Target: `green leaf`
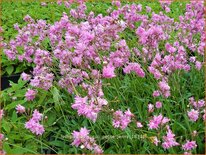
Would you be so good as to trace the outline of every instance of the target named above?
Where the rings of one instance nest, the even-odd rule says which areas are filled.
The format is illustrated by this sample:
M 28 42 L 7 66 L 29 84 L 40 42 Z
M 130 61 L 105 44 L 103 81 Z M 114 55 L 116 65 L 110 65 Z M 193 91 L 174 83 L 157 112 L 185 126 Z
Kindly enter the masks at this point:
M 56 140 L 54 141 L 49 142 L 50 145 L 59 146 L 57 147 L 62 147 L 66 144 L 65 143 L 61 141 Z
M 3 149 L 6 153 L 10 153 L 11 151 L 11 149 L 8 143 L 4 142 L 6 143 L 3 143 Z
M 26 133 L 23 137 L 25 141 L 26 140 L 31 139 L 35 137 L 36 136 L 30 135 L 26 135 Z
M 60 97 L 59 90 L 55 87 L 54 86 L 52 90 L 51 90 L 53 97 L 53 99 L 55 104 L 55 108 L 59 113 L 60 109 L 59 105 L 60 103 L 59 99 Z
M 17 114 L 16 111 L 13 111 L 12 118 L 11 117 L 12 122 L 16 122 L 18 117 L 17 118 Z
M 48 93 L 47 91 L 40 91 L 44 93 L 43 94 L 42 93 L 38 102 L 38 105 L 41 105 L 44 101 Z
M 132 138 L 131 130 L 127 128 L 125 131 L 129 139 L 131 140 Z
M 14 70 L 14 68 L 11 64 L 10 66 L 6 67 L 6 72 L 9 74 L 7 75 L 11 75 Z
M 17 148 L 12 149 L 10 153 L 11 154 L 22 154 L 28 152 L 21 147 L 15 147 Z
M 55 122 L 56 118 L 56 114 L 53 112 L 48 112 L 46 115 L 48 116 L 48 120 L 47 120 L 46 124 L 51 125 Z
M 7 122 L 3 120 L 1 125 L 3 129 L 7 132 L 7 135 L 10 131 L 11 125 Z
M 26 81 L 19 80 L 18 83 L 13 83 L 15 82 L 10 81 L 10 85 L 11 85 L 13 90 L 15 91 L 19 90 L 24 87 L 24 85 L 28 82 Z
M 53 99 L 55 103 L 59 103 L 59 92 L 57 88 L 55 87 L 53 87 L 53 89 L 51 91 L 53 95 Z

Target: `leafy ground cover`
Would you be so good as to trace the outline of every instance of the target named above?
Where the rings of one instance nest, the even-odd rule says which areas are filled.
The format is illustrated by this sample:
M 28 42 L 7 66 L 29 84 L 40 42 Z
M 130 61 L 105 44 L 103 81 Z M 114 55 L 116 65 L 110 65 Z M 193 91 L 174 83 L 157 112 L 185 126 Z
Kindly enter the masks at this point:
M 204 25 L 203 7 L 202 3 L 179 2 L 165 3 L 144 1 L 135 3 L 123 1 L 121 5 L 118 1 L 112 3 L 99 1 L 82 3 L 70 3 L 13 2 L 2 1 L 2 22 L 4 49 L 2 60 L 3 75 L 25 72 L 21 76 L 18 83 L 11 83 L 11 87 L 1 92 L 1 123 L 2 131 L 1 137 L 3 149 L 6 153 L 59 153 L 63 154 L 70 153 L 119 153 L 158 154 L 171 153 L 175 154 L 182 153 L 204 153 L 205 148 L 204 129 L 205 108 L 204 95 L 204 70 L 202 66 L 203 59 L 204 35 L 203 31 Z M 28 54 L 21 57 L 24 53 Z

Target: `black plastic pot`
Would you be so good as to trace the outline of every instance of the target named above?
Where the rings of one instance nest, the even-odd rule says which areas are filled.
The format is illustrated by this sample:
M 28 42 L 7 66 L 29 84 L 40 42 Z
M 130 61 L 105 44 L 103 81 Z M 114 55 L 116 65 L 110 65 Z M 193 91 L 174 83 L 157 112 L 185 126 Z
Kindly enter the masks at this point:
M 3 90 L 10 87 L 9 82 L 10 81 L 15 82 L 13 83 L 17 83 L 19 78 L 20 78 L 20 74 L 15 74 L 17 75 L 3 76 L 1 78 L 1 90 Z

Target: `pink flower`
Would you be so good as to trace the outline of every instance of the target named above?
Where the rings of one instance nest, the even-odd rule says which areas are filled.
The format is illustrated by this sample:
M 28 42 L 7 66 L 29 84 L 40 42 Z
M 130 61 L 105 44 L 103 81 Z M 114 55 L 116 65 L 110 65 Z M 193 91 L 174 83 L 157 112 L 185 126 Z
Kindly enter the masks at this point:
M 6 152 L 4 150 L 0 150 L 0 154 L 2 155 L 6 155 Z
M 204 113 L 203 118 L 204 122 L 206 119 L 206 110 L 204 108 Z
M 190 57 L 189 61 L 194 63 L 196 61 L 196 57 L 192 56 L 194 57 Z
M 186 140 L 188 141 L 183 145 L 182 146 L 183 150 L 188 151 L 193 149 L 197 147 L 196 141 L 190 141 Z
M 157 116 L 155 114 L 153 117 L 149 122 L 148 127 L 149 125 L 149 129 L 158 129 L 160 125 L 164 125 L 166 123 L 170 121 L 171 120 L 166 117 L 163 117 L 161 114 Z
M 41 66 L 46 64 L 50 66 L 52 63 L 52 59 L 50 53 L 47 51 L 39 49 L 37 49 L 35 54 L 34 63 L 37 65 Z
M 190 120 L 195 122 L 195 120 L 196 122 L 199 116 L 199 111 L 197 110 L 192 109 L 191 111 L 187 111 L 189 112 L 187 113 L 189 118 L 190 118 Z
M 146 6 L 146 10 L 147 12 L 151 12 L 151 7 Z
M 138 128 L 142 128 L 143 126 L 141 122 L 136 122 L 136 124 Z
M 84 128 L 81 128 L 79 132 L 75 131 L 73 131 L 72 136 L 73 134 L 74 142 L 73 140 L 72 145 L 75 145 L 77 147 L 82 143 L 84 139 L 83 138 L 85 138 L 85 139 L 89 137 L 88 136 L 90 132 L 91 131 L 87 130 L 84 126 Z
M 173 47 L 173 46 L 168 43 L 166 43 L 165 47 L 168 52 L 173 53 L 177 50 Z
M 170 87 L 166 81 L 160 81 L 159 83 L 159 87 L 162 93 L 165 97 L 169 97 L 170 95 Z
M 25 128 L 28 129 L 33 133 L 37 135 L 42 135 L 44 132 L 45 131 L 43 125 L 39 124 L 40 119 L 41 121 L 42 115 L 41 113 L 40 113 L 35 109 L 33 113 L 32 117 L 29 121 L 25 123 Z
M 112 1 L 112 5 L 117 5 L 115 6 L 119 7 L 121 6 L 121 2 L 117 0 L 116 1 Z
M 103 77 L 106 78 L 112 78 L 116 76 L 114 72 L 115 70 L 115 68 L 113 66 L 109 65 L 108 66 L 104 66 L 103 69 Z
M 42 135 L 44 133 L 44 129 L 43 125 L 40 124 L 32 119 L 30 120 L 27 122 L 26 121 L 25 128 L 28 129 L 33 133 L 37 135 Z
M 15 51 L 4 49 L 4 53 L 6 54 L 9 59 L 14 60 L 15 60 L 16 56 L 16 51 Z
M 168 84 L 169 83 L 164 82 L 166 81 L 161 81 L 160 83 L 159 81 L 159 86 L 162 91 L 166 91 L 170 90 L 170 88 Z
M 19 104 L 16 106 L 17 113 L 20 113 L 21 114 L 25 112 L 25 107 Z
M 205 106 L 205 102 L 206 101 L 202 100 L 195 101 L 194 97 L 190 97 L 189 100 L 189 104 L 193 106 L 195 109 L 199 109 Z
M 159 142 L 160 142 L 156 136 L 155 136 L 153 140 L 153 142 L 157 147 Z
M 4 138 L 4 134 L 0 133 L 0 143 Z
M 159 102 L 156 102 L 155 106 L 157 107 L 155 108 L 159 108 L 158 109 L 162 107 L 162 103 L 158 101 Z
M 205 105 L 205 101 L 203 100 L 199 100 L 197 103 L 198 108 L 204 107 Z
M 103 153 L 103 151 L 100 146 L 97 145 L 95 139 L 89 136 L 90 131 L 88 130 L 84 127 L 85 128 L 81 128 L 79 132 L 77 131 L 73 131 L 72 135 L 73 137 L 73 141 L 71 145 L 73 145 L 77 147 L 80 146 L 80 148 L 85 148 L 89 150 L 93 150 L 96 153 Z
M 33 116 L 32 119 L 36 121 L 36 122 L 41 120 L 42 119 L 42 115 L 43 114 L 39 113 L 39 111 L 35 109 L 32 116 Z
M 161 124 L 163 117 L 164 116 L 160 115 L 158 116 L 153 116 L 153 119 L 150 120 L 148 125 L 149 127 L 149 129 L 155 129 L 159 128 L 160 123 Z
M 131 121 L 131 119 L 134 115 L 131 113 L 129 109 L 123 114 L 123 112 L 119 110 L 114 113 L 113 124 L 114 127 L 117 128 L 121 128 L 123 130 L 128 126 Z
M 66 1 L 64 1 L 64 5 L 68 8 L 70 7 L 70 3 Z
M 195 66 L 197 70 L 200 70 L 202 67 L 202 63 L 198 61 L 196 61 Z
M 190 104 L 195 107 L 197 107 L 197 103 L 194 98 L 195 97 L 190 97 L 189 100 L 189 104 Z
M 162 137 L 164 138 L 163 139 L 164 143 L 163 141 L 162 146 L 164 149 L 168 149 L 174 146 L 178 146 L 180 144 L 176 142 L 175 137 L 175 133 L 174 135 L 169 127 L 168 125 L 167 127 L 167 135 Z
M 143 70 L 139 64 L 137 63 L 129 63 L 128 66 L 127 66 L 123 69 L 124 73 L 128 74 L 129 73 L 132 71 L 134 71 L 138 76 L 143 77 L 145 76 L 145 74 Z
M 4 113 L 3 109 L 0 109 L 0 121 L 3 117 Z
M 166 7 L 165 10 L 167 13 L 170 12 L 170 8 L 168 7 Z
M 29 22 L 33 22 L 34 20 L 28 15 L 27 14 L 24 18 L 24 21 Z
M 150 113 L 154 111 L 154 105 L 152 104 L 148 104 L 148 112 Z
M 157 97 L 160 96 L 160 92 L 157 90 L 153 92 L 153 97 Z
M 26 81 L 30 80 L 31 78 L 31 76 L 23 72 L 21 75 L 22 79 Z
M 20 29 L 18 23 L 16 23 L 15 25 L 14 23 L 14 28 L 19 31 Z
M 163 125 L 170 121 L 171 120 L 166 117 L 165 116 L 162 120 L 161 124 Z
M 80 115 L 86 116 L 86 117 L 94 122 L 96 121 L 98 114 L 101 110 L 103 106 L 107 105 L 107 101 L 106 100 L 99 97 L 98 96 L 95 100 L 95 98 L 93 98 L 90 100 L 89 101 L 87 96 L 83 98 L 78 96 L 75 97 L 75 101 L 72 105 L 72 108 L 77 110 L 79 116 Z
M 33 99 L 36 97 L 37 91 L 30 89 L 28 89 L 25 95 L 26 99 L 29 101 L 35 100 Z

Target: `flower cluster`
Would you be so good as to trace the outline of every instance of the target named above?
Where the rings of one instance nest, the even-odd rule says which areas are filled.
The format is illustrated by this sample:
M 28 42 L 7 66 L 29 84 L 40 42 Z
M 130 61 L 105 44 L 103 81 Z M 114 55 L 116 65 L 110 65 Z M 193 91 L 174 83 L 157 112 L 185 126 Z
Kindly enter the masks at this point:
M 148 125 L 149 127 L 149 129 L 158 129 L 160 125 L 163 125 L 170 121 L 171 120 L 166 117 L 163 117 L 161 114 L 157 116 L 154 115 L 152 119 L 150 120 Z
M 25 107 L 19 104 L 16 106 L 16 109 L 17 113 L 21 114 L 25 112 Z
M 107 101 L 106 100 L 99 97 L 95 98 L 91 98 L 91 101 L 90 99 L 89 101 L 87 96 L 82 98 L 82 97 L 77 96 L 75 97 L 75 101 L 72 105 L 72 108 L 77 110 L 78 111 L 78 115 L 83 115 L 88 118 L 92 120 L 94 122 L 96 121 L 98 113 L 99 113 L 102 108 L 102 106 L 103 106 L 107 105 Z
M 130 63 L 123 69 L 124 71 L 124 72 L 128 74 L 129 73 L 132 71 L 134 71 L 137 75 L 141 77 L 145 77 L 145 73 L 144 72 L 138 63 Z
M 188 116 L 191 121 L 196 122 L 198 120 L 200 113 L 206 111 L 204 110 L 203 110 L 205 106 L 205 102 L 206 101 L 202 100 L 195 101 L 194 97 L 190 97 L 189 100 L 189 104 L 192 108 L 191 110 L 187 112 Z M 205 115 L 203 115 L 203 119 L 205 119 Z
M 129 109 L 127 111 L 123 113 L 121 110 L 119 110 L 115 112 L 114 111 L 113 118 L 113 126 L 116 128 L 121 128 L 123 130 L 128 126 L 131 121 L 131 120 L 134 115 L 134 114 L 131 113 Z M 140 126 L 142 125 L 138 123 L 137 125 Z
M 183 145 L 182 146 L 183 150 L 188 151 L 189 151 L 197 147 L 196 141 L 191 141 L 187 140 L 187 142 Z
M 176 142 L 175 138 L 175 134 L 173 134 L 173 133 L 169 126 L 167 126 L 167 132 L 166 136 L 163 136 L 163 139 L 164 143 L 163 141 L 162 146 L 164 149 L 168 149 L 172 147 L 177 146 L 180 144 Z
M 39 122 L 42 118 L 42 114 L 40 113 L 35 109 L 33 113 L 32 117 L 29 121 L 25 123 L 25 128 L 28 129 L 33 133 L 37 135 L 42 135 L 44 132 L 45 131 L 43 125 L 39 124 Z
M 37 91 L 30 89 L 28 89 L 25 95 L 26 99 L 29 101 L 31 101 L 35 99 L 37 92 Z
M 77 131 L 73 131 L 72 136 L 73 136 L 73 140 L 72 145 L 76 146 L 76 147 L 80 146 L 83 150 L 84 148 L 86 149 L 94 151 L 94 153 L 103 153 L 103 151 L 99 145 L 97 145 L 95 139 L 89 136 L 90 131 L 88 130 L 84 127 L 85 128 L 81 128 L 79 132 Z

